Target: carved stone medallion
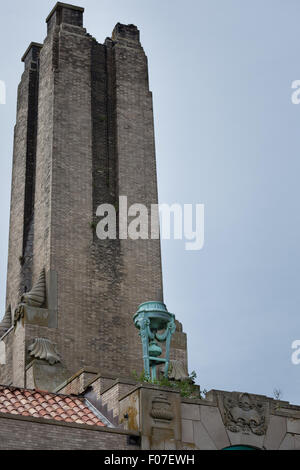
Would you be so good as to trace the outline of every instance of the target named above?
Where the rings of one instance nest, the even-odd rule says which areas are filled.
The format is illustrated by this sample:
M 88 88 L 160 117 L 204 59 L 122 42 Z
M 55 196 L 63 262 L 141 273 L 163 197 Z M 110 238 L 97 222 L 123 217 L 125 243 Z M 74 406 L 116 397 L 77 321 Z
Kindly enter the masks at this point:
M 226 428 L 232 432 L 241 432 L 247 434 L 252 433 L 258 435 L 262 435 L 266 433 L 268 422 L 268 405 L 267 401 L 263 401 L 246 393 L 238 393 L 235 392 L 225 395 L 223 399 L 224 413 L 224 423 Z

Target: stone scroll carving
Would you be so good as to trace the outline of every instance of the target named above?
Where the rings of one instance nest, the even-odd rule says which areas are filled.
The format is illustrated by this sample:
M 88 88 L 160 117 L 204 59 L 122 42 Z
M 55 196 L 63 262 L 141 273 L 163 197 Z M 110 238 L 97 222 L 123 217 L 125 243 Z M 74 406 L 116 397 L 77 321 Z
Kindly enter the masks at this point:
M 223 402 L 224 410 L 224 423 L 228 430 L 232 432 L 242 432 L 246 434 L 252 433 L 260 436 L 266 433 L 268 422 L 268 411 L 267 402 L 261 401 L 255 397 L 253 397 L 246 393 L 241 394 L 233 392 L 233 393 L 224 396 Z
M 38 279 L 36 283 L 33 287 L 28 293 L 24 293 L 21 298 L 21 303 L 23 303 L 30 306 L 37 307 L 41 307 L 44 303 L 46 299 L 46 287 L 45 270 L 43 269 L 40 274 Z
M 31 356 L 37 359 L 42 359 L 47 361 L 50 365 L 54 365 L 56 363 L 61 361 L 60 357 L 56 349 L 56 345 L 49 340 L 44 338 L 36 338 L 33 343 L 29 346 L 28 350 Z
M 189 379 L 189 376 L 184 365 L 181 361 L 175 360 L 170 360 L 170 367 L 168 377 L 170 380 L 183 381 Z
M 37 281 L 29 292 L 25 293 L 22 295 L 20 304 L 16 308 L 14 312 L 14 325 L 22 318 L 24 317 L 24 306 L 35 307 L 33 308 L 38 308 L 42 307 L 46 300 L 46 283 L 45 272 L 44 268 L 41 272 Z

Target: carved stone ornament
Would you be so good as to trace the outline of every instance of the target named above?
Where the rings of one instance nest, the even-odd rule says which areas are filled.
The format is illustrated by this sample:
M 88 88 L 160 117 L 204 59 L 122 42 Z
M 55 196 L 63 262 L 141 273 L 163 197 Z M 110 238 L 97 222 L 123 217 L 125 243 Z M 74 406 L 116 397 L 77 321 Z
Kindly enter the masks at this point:
M 43 269 L 40 274 L 38 279 L 36 283 L 30 291 L 23 294 L 21 298 L 21 302 L 16 306 L 14 313 L 14 326 L 21 319 L 23 318 L 25 313 L 24 306 L 27 305 L 30 307 L 38 308 L 42 307 L 46 300 L 46 287 L 45 270 Z
M 41 307 L 44 303 L 46 299 L 46 289 L 45 270 L 43 269 L 40 274 L 38 280 L 31 290 L 27 293 L 24 293 L 21 298 L 21 303 L 25 304 L 29 306 L 37 307 Z
M 47 361 L 50 365 L 54 365 L 56 363 L 61 361 L 60 357 L 56 350 L 56 345 L 47 339 L 43 338 L 36 338 L 33 343 L 29 346 L 28 350 L 31 356 L 37 359 L 42 359 Z
M 165 395 L 161 394 L 160 395 L 153 398 L 152 403 L 152 408 L 150 414 L 152 418 L 160 420 L 171 421 L 174 419 L 174 415 L 172 409 L 171 403 L 170 403 Z
M 223 401 L 224 409 L 225 426 L 232 432 L 242 432 L 246 434 L 252 433 L 258 435 L 262 435 L 266 433 L 268 423 L 267 422 L 267 416 L 268 412 L 267 407 L 267 402 L 262 402 L 246 393 L 238 394 L 240 393 L 234 393 L 225 396 Z
M 14 325 L 16 325 L 16 324 L 20 319 L 24 317 L 24 304 L 19 304 L 16 308 L 14 312 Z
M 182 362 L 177 360 L 170 360 L 170 366 L 169 370 L 168 377 L 170 380 L 183 381 L 188 379 L 189 377 L 184 366 Z

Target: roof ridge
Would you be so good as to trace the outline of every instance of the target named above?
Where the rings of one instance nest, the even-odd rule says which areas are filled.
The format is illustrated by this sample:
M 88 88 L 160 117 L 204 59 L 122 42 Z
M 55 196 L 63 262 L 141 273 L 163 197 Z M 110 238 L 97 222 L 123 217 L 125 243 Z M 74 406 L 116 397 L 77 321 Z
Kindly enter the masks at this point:
M 13 390 L 24 391 L 36 393 L 45 394 L 52 396 L 58 396 L 66 398 L 77 399 L 83 401 L 85 400 L 84 396 L 80 395 L 68 394 L 70 395 L 65 394 L 57 393 L 39 389 L 33 389 L 22 387 L 18 387 L 11 385 L 6 385 L 0 384 L 0 389 L 8 389 L 12 391 Z

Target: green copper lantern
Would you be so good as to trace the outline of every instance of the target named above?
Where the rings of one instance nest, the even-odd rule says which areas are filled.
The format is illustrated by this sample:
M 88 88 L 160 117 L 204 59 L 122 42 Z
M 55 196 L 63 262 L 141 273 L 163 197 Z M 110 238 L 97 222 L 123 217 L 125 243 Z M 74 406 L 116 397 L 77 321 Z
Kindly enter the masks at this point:
M 170 346 L 171 338 L 176 329 L 175 320 L 175 315 L 169 312 L 168 311 L 164 303 L 156 301 L 142 303 L 133 318 L 135 326 L 140 330 L 140 334 L 142 341 L 143 355 L 145 375 L 150 379 L 150 368 L 151 370 L 151 378 L 153 382 L 157 376 L 156 370 L 158 365 L 164 364 L 164 377 L 168 377 Z M 161 346 L 157 343 L 165 343 L 165 358 L 161 358 L 162 350 Z

